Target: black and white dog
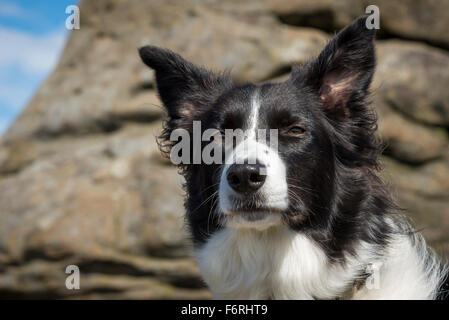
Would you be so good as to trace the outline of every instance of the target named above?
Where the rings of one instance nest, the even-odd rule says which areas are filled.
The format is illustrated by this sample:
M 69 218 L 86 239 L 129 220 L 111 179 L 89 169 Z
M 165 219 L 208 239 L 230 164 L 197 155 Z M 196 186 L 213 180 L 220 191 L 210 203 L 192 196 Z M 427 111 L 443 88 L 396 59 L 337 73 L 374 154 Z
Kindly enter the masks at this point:
M 216 298 L 245 299 L 438 299 L 443 297 L 447 289 L 447 269 L 419 235 L 399 212 L 387 189 L 377 175 L 380 146 L 376 136 L 376 116 L 368 101 L 368 89 L 375 69 L 374 31 L 366 28 L 366 17 L 362 17 L 336 35 L 316 58 L 305 65 L 294 67 L 289 79 L 282 83 L 234 84 L 228 74 L 215 74 L 190 63 L 171 51 L 151 46 L 140 48 L 140 55 L 144 63 L 155 70 L 158 90 L 169 117 L 161 137 L 162 150 L 167 152 L 176 143 L 169 138 L 174 129 L 182 128 L 190 132 L 194 121 L 201 121 L 202 130 L 213 128 L 222 132 L 226 129 L 243 129 L 245 136 L 246 149 L 234 144 L 231 162 L 204 164 L 180 164 L 181 171 L 185 178 L 187 219 L 195 247 L 196 258 L 204 279 Z M 277 129 L 277 151 L 258 139 L 257 129 Z

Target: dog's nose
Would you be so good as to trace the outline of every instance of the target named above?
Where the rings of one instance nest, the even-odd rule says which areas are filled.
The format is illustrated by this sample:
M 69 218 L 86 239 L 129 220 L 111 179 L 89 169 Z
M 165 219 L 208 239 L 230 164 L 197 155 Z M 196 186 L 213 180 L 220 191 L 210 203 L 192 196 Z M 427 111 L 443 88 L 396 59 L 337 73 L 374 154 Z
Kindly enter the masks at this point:
M 236 192 L 243 193 L 249 193 L 254 192 L 261 188 L 265 181 L 266 177 L 266 167 L 261 164 L 234 164 L 227 170 L 227 180 L 229 184 Z

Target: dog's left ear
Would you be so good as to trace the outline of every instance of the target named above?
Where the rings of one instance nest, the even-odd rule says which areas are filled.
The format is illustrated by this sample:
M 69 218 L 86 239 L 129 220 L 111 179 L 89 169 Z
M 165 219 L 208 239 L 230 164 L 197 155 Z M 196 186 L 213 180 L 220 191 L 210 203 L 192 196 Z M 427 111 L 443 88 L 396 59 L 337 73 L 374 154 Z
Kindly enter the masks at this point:
M 374 72 L 375 62 L 375 53 L 373 40 L 375 35 L 375 29 L 367 29 L 366 22 L 367 16 L 358 19 L 338 33 L 328 44 L 318 57 L 310 62 L 299 71 L 293 72 L 291 80 L 296 81 L 300 81 L 308 87 L 313 89 L 319 95 L 320 101 L 325 112 L 335 116 L 341 116 L 346 117 L 350 116 L 352 103 L 365 98 L 369 86 Z

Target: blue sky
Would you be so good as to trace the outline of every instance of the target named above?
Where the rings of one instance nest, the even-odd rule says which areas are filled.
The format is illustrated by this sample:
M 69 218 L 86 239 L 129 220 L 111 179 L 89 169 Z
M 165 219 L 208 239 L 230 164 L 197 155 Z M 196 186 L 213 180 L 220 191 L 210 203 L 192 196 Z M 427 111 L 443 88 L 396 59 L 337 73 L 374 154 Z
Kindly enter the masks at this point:
M 53 69 L 57 62 L 69 33 L 65 26 L 65 21 L 68 16 L 65 12 L 67 6 L 78 3 L 78 0 L 38 0 L 0 0 L 0 41 L 1 45 L 0 56 L 0 136 L 24 108 L 35 92 Z

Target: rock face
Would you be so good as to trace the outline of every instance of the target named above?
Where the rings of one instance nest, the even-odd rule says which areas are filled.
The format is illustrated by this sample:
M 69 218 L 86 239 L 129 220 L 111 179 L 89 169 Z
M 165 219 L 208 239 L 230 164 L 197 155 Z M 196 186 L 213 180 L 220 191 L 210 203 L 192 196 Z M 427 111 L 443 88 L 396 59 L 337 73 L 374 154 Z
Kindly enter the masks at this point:
M 449 10 L 449 2 L 437 0 L 422 1 L 418 0 L 344 0 L 337 1 L 326 0 L 265 0 L 269 7 L 286 23 L 296 25 L 305 25 L 323 28 L 330 31 L 343 27 L 355 18 L 365 13 L 371 14 L 372 10 L 365 11 L 369 5 L 375 5 L 379 8 L 381 35 L 389 34 L 407 39 L 422 40 L 449 48 L 449 36 L 447 32 L 449 25 L 449 20 L 447 14 Z
M 81 29 L 72 33 L 57 68 L 42 86 L 28 106 L 0 141 L 0 297 L 33 298 L 211 298 L 190 255 L 191 250 L 183 220 L 182 180 L 174 167 L 160 156 L 156 141 L 164 114 L 154 88 L 154 74 L 139 61 L 136 49 L 145 43 L 171 48 L 196 63 L 218 70 L 231 68 L 236 81 L 259 81 L 284 79 L 292 63 L 306 61 L 321 50 L 329 36 L 324 32 L 343 25 L 364 12 L 364 6 L 353 1 L 239 1 L 231 0 L 193 1 L 173 0 L 132 1 L 99 0 L 81 2 Z M 449 116 L 449 53 L 443 49 L 449 42 L 445 30 L 449 30 L 447 13 L 431 1 L 425 5 L 418 1 L 377 1 L 381 10 L 381 25 L 390 34 L 409 40 L 378 40 L 378 69 L 373 83 L 374 101 L 380 118 L 379 132 L 386 144 L 383 175 L 418 227 L 426 227 L 424 234 L 439 252 L 449 254 L 449 161 L 448 138 Z M 65 286 L 67 265 L 78 265 L 81 273 L 81 290 L 68 290 Z M 416 17 L 428 21 L 423 11 L 443 17 L 419 29 L 412 20 Z M 410 40 L 421 39 L 440 48 Z
M 374 93 L 375 104 L 381 121 L 379 122 L 380 130 L 391 154 L 400 160 L 412 163 L 420 163 L 441 157 L 447 150 L 447 131 L 449 112 L 449 93 L 447 89 L 449 82 L 449 56 L 447 52 L 425 45 L 404 41 L 391 40 L 380 42 L 377 47 L 378 67 L 372 86 Z

